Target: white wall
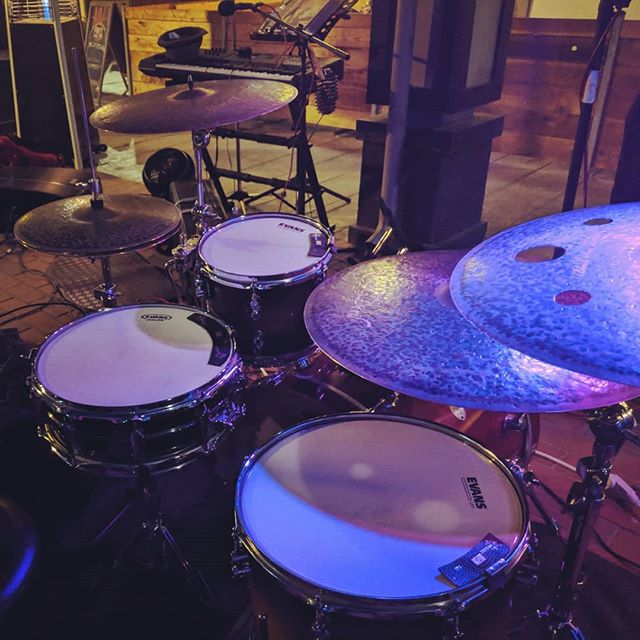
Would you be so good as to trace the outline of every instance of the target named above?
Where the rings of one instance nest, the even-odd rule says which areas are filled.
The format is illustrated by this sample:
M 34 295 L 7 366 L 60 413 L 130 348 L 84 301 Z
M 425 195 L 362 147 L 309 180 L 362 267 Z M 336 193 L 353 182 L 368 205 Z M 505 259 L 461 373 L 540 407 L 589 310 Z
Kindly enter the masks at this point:
M 534 18 L 572 18 L 595 19 L 599 3 L 599 0 L 531 0 L 530 12 L 529 15 Z M 626 10 L 627 19 L 640 19 L 640 0 L 632 0 L 631 4 Z

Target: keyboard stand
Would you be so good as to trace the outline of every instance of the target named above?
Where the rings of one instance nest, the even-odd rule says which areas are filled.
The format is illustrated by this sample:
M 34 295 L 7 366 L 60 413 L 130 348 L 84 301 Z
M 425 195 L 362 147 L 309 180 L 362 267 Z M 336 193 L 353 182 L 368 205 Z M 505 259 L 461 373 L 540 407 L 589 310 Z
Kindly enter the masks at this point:
M 214 165 L 208 153 L 203 154 L 206 167 L 226 211 L 231 212 L 231 204 L 220 183 L 220 176 L 244 182 L 251 182 L 266 185 L 270 187 L 261 193 L 246 197 L 241 191 L 234 194 L 242 197 L 242 203 L 248 204 L 272 195 L 280 200 L 299 215 L 304 216 L 307 203 L 313 199 L 319 220 L 326 227 L 330 226 L 322 193 L 326 193 L 347 203 L 352 202 L 349 197 L 323 186 L 319 182 L 311 151 L 311 147 L 307 134 L 306 109 L 310 91 L 309 82 L 305 73 L 301 72 L 301 80 L 298 84 L 298 96 L 289 106 L 294 132 L 290 137 L 246 132 L 233 128 L 217 128 L 212 130 L 211 134 L 222 138 L 243 139 L 261 143 L 287 147 L 296 151 L 296 174 L 290 181 L 264 177 L 239 171 L 223 169 Z M 301 69 L 307 71 L 307 48 L 302 42 L 298 47 Z M 297 190 L 295 207 L 278 191 Z

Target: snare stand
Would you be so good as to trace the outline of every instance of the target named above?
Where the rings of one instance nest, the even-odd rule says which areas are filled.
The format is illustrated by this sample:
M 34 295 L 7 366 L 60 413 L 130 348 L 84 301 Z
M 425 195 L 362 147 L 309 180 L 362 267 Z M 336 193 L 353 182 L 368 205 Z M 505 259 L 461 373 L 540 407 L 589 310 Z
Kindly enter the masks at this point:
M 640 441 L 631 431 L 637 424 L 631 408 L 624 402 L 613 406 L 591 411 L 588 419 L 588 423 L 595 437 L 592 455 L 578 460 L 577 472 L 583 481 L 574 483 L 569 492 L 567 503 L 568 510 L 574 514 L 560 575 L 553 600 L 547 608 L 537 613 L 539 619 L 547 623 L 552 638 L 565 640 L 584 640 L 585 636 L 572 620 L 572 609 L 582 571 L 584 560 L 597 517 L 605 498 L 605 492 L 612 466 L 612 460 L 627 439 L 638 445 Z
M 168 550 L 172 553 L 184 575 L 187 582 L 198 598 L 206 606 L 211 607 L 215 604 L 213 595 L 209 586 L 200 572 L 192 566 L 165 523 L 162 515 L 154 481 L 148 467 L 142 465 L 137 468 L 136 479 L 136 487 L 133 494 L 122 508 L 94 539 L 94 543 L 100 542 L 127 513 L 138 505 L 142 508 L 142 517 L 134 534 L 117 553 L 114 560 L 114 566 L 119 565 L 127 551 L 134 547 L 139 540 L 144 537 L 157 547 L 153 550 L 154 560 L 147 566 L 167 572 L 169 565 L 167 555 Z

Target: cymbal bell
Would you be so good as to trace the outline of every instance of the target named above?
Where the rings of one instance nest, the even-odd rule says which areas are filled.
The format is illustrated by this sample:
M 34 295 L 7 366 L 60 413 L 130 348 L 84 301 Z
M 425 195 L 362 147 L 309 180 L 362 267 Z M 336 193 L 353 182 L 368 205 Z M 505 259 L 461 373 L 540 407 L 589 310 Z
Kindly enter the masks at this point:
M 63 255 L 94 257 L 101 257 L 133 251 L 163 242 L 177 232 L 181 223 L 180 211 L 171 203 L 151 196 L 129 195 L 106 195 L 101 208 L 93 208 L 91 196 L 78 196 L 49 202 L 23 215 L 15 224 L 14 231 L 17 240 L 26 247 L 42 252 Z
M 200 82 L 191 89 L 186 85 L 176 85 L 120 99 L 96 110 L 91 116 L 90 121 L 93 126 L 115 132 L 141 134 L 204 130 L 244 121 L 272 112 L 294 100 L 299 92 L 293 87 L 280 81 L 248 79 L 228 79 Z

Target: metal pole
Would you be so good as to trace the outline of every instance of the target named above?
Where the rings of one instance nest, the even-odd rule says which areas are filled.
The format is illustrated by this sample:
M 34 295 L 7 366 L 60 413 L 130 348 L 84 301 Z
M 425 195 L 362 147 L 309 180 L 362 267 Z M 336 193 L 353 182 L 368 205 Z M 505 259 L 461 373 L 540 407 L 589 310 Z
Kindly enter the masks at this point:
M 586 72 L 587 77 L 582 96 L 580 96 L 580 112 L 569 169 L 565 191 L 562 211 L 568 211 L 574 208 L 576 194 L 590 127 L 593 106 L 597 97 L 600 80 L 600 70 L 606 49 L 605 41 L 601 41 L 615 13 L 613 0 L 601 0 L 598 9 L 596 32 L 594 38 L 594 46 L 598 47 L 592 57 Z M 586 175 L 582 178 L 587 179 Z
M 74 168 L 79 169 L 84 168 L 84 164 L 75 115 L 73 107 L 73 95 L 72 88 L 69 76 L 69 68 L 66 57 L 60 14 L 59 0 L 51 0 L 52 21 L 61 73 L 69 130 L 74 158 Z M 91 154 L 91 148 L 90 146 L 87 153 Z

